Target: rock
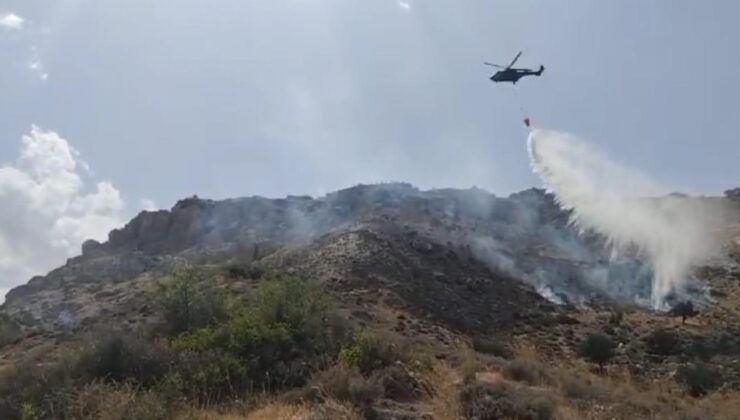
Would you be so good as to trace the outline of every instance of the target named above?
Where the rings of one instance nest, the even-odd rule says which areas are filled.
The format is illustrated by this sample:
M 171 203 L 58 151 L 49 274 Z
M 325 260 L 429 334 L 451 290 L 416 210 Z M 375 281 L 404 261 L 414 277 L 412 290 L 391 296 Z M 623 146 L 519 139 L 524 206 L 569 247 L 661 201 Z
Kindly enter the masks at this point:
M 83 258 L 95 258 L 104 255 L 104 249 L 101 243 L 93 239 L 89 239 L 83 243 L 81 249 Z

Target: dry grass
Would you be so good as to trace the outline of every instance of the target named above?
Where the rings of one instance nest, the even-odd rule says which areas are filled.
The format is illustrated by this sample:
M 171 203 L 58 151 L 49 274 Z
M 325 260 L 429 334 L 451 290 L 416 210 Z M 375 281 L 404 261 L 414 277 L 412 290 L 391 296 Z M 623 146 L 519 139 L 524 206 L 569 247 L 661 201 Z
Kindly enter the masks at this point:
M 363 419 L 358 411 L 349 405 L 332 400 L 327 400 L 320 404 L 291 404 L 274 401 L 263 404 L 258 408 L 245 414 L 238 411 L 225 411 L 206 409 L 194 409 L 180 413 L 175 418 L 185 420 L 307 420 L 321 420 L 325 419 L 348 420 L 359 420 Z
M 222 412 L 217 410 L 199 409 L 193 409 L 179 413 L 175 418 L 179 420 L 241 420 L 246 419 L 244 415 L 238 413 L 226 412 Z
M 512 347 L 513 352 L 516 358 L 523 360 L 536 361 L 540 361 L 540 354 L 534 344 L 530 342 L 522 340 L 518 340 L 520 341 L 516 341 Z
M 534 364 L 542 368 L 550 381 L 528 380 L 518 381 L 524 384 L 536 385 L 530 389 L 545 391 L 557 397 L 557 419 L 564 420 L 587 419 L 618 419 L 622 418 L 695 420 L 702 419 L 737 419 L 740 412 L 740 392 L 718 391 L 698 400 L 688 396 L 672 377 L 640 377 L 633 375 L 627 366 L 609 365 L 608 375 L 598 374 L 591 365 L 579 359 L 561 360 L 556 364 L 543 362 L 534 344 L 522 340 L 513 344 L 512 349 L 517 358 L 516 364 Z M 456 382 L 447 378 L 470 374 L 470 366 L 462 365 L 454 375 L 448 372 L 438 379 L 440 383 L 432 382 L 443 393 L 433 398 L 434 418 L 449 419 L 459 419 L 459 403 L 454 399 L 463 383 L 460 378 Z M 475 376 L 477 381 L 494 383 L 503 381 L 512 376 L 506 369 L 505 365 L 500 369 L 495 366 L 486 367 L 479 365 Z M 449 371 L 450 367 L 436 367 L 438 372 L 445 368 Z
M 547 382 L 540 382 L 535 386 L 526 386 L 526 381 L 516 384 L 506 380 L 503 369 L 495 366 L 490 368 L 478 365 L 471 382 L 508 385 L 520 390 L 550 397 L 556 407 L 556 420 L 589 420 L 633 418 L 663 420 L 736 419 L 740 408 L 740 394 L 720 391 L 713 393 L 702 399 L 694 399 L 684 394 L 671 378 L 653 379 L 649 380 L 633 376 L 627 368 L 611 365 L 608 376 L 596 373 L 590 364 L 580 360 L 572 360 L 555 365 L 542 362 L 537 356 L 535 346 L 519 344 L 516 348 L 517 359 L 539 364 L 551 379 Z M 339 402 L 334 398 L 320 404 L 276 402 L 271 401 L 261 404 L 259 408 L 246 415 L 201 411 L 198 416 L 181 417 L 189 419 L 199 419 L 230 420 L 240 418 L 255 420 L 281 419 L 290 420 L 316 420 L 323 419 L 358 420 L 362 418 L 360 411 L 347 402 Z M 432 387 L 431 396 L 417 402 L 417 406 L 437 420 L 461 420 L 460 390 L 465 386 L 464 376 L 471 376 L 472 364 L 469 360 L 469 367 L 464 363 L 453 366 L 441 362 L 420 374 L 421 379 Z
M 536 360 L 524 359 L 518 359 L 508 362 L 503 370 L 503 376 L 508 379 L 513 381 L 522 382 L 532 386 L 547 384 L 551 382 L 550 374 L 547 368 L 542 364 Z
M 272 403 L 258 409 L 249 414 L 246 418 L 249 420 L 262 420 L 285 419 L 285 420 L 298 418 L 300 415 L 304 414 L 307 409 L 304 405 L 290 405 L 286 404 Z
M 636 418 L 649 419 L 683 419 L 687 420 L 702 419 L 737 419 L 740 412 L 740 395 L 736 392 L 716 392 L 703 399 L 696 399 L 687 395 L 669 378 L 650 380 L 639 380 L 626 369 L 613 368 L 608 376 L 594 374 L 584 362 L 572 362 L 554 369 L 553 374 L 560 397 L 559 418 L 563 420 L 582 419 Z
M 249 414 L 246 418 L 248 420 L 318 420 L 326 419 L 349 420 L 361 420 L 362 417 L 358 411 L 349 405 L 332 400 L 328 400 L 323 403 L 318 405 L 289 405 L 277 403 L 269 404 Z
M 462 378 L 459 372 L 446 364 L 437 364 L 430 372 L 425 373 L 425 379 L 428 383 L 432 384 L 434 393 L 430 402 L 432 416 L 436 420 L 458 420 L 460 411 L 459 403 L 457 399 L 458 387 L 462 382 Z

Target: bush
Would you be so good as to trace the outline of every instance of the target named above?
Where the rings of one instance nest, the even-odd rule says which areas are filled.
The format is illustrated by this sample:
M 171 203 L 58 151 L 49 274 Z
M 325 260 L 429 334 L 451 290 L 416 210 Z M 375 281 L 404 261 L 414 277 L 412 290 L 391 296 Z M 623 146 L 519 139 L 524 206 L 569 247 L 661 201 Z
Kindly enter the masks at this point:
M 463 383 L 467 384 L 474 382 L 477 378 L 477 374 L 480 369 L 479 365 L 478 360 L 473 352 L 467 351 L 464 354 L 461 366 L 462 375 Z
M 6 314 L 0 314 L 0 348 L 4 347 L 5 345 L 10 344 L 16 341 L 20 338 L 21 334 L 21 330 L 17 323 L 13 320 Z
M 95 419 L 118 420 L 130 419 L 143 420 L 155 420 L 171 418 L 170 411 L 153 392 L 139 390 L 128 384 L 117 385 L 94 382 L 83 387 L 73 396 L 65 409 L 64 418 L 75 419 Z
M 398 363 L 377 371 L 373 373 L 372 377 L 374 381 L 382 385 L 385 397 L 397 401 L 412 401 L 429 394 L 421 382 L 405 367 L 402 364 Z
M 554 400 L 548 395 L 530 390 L 516 387 L 504 382 L 486 383 L 474 382 L 464 386 L 459 395 L 460 411 L 463 418 L 480 420 L 499 419 L 548 420 L 555 418 L 556 405 Z
M 172 276 L 159 285 L 159 291 L 158 298 L 163 309 L 164 320 L 168 333 L 174 335 L 194 329 L 215 324 L 227 318 L 226 294 L 216 287 L 201 269 L 189 267 L 178 268 Z
M 249 389 L 274 390 L 304 385 L 311 373 L 328 365 L 335 360 L 342 345 L 347 341 L 348 329 L 330 310 L 329 298 L 317 286 L 292 276 L 278 276 L 272 275 L 259 285 L 249 305 L 234 309 L 234 317 L 220 326 L 203 327 L 180 335 L 172 341 L 174 347 L 182 351 L 206 355 L 209 362 L 202 366 L 207 371 L 198 373 L 199 363 L 194 364 L 195 374 L 200 377 L 210 378 L 210 372 L 225 372 L 226 384 L 219 381 L 213 384 L 217 392 L 209 394 L 208 398 L 220 398 Z M 202 387 L 209 385 L 207 380 L 197 393 L 203 394 Z M 193 375 L 187 370 L 183 376 Z
M 226 274 L 229 278 L 236 279 L 257 279 L 261 278 L 264 272 L 260 267 L 252 263 L 253 264 L 230 264 L 225 267 Z
M 96 380 L 118 382 L 132 380 L 144 386 L 151 386 L 167 372 L 170 360 L 165 351 L 154 344 L 141 341 L 137 338 L 114 335 L 99 340 L 83 350 L 74 366 L 73 375 L 79 377 L 85 382 L 90 382 Z
M 21 407 L 20 416 L 22 420 L 39 420 L 43 419 L 41 410 L 31 403 L 23 403 Z
M 722 379 L 719 372 L 706 364 L 700 363 L 684 366 L 679 368 L 676 374 L 677 381 L 682 384 L 690 395 L 697 397 L 705 395 L 718 387 L 722 384 Z
M 28 417 L 32 412 L 38 412 L 41 418 L 58 418 L 62 416 L 62 411 L 66 404 L 69 396 L 73 392 L 75 385 L 70 366 L 74 363 L 70 360 L 63 360 L 58 363 L 43 365 L 33 358 L 24 359 L 8 369 L 2 370 L 0 378 L 0 394 L 4 400 L 4 418 L 21 418 L 24 411 Z
M 660 329 L 651 333 L 646 337 L 645 341 L 649 352 L 658 355 L 670 355 L 678 353 L 680 350 L 680 341 L 678 335 L 674 332 L 664 329 Z
M 330 305 L 328 296 L 320 291 L 320 287 L 294 276 L 285 276 L 269 275 L 256 291 L 254 302 L 252 302 L 251 315 L 266 324 L 280 324 L 285 325 L 291 330 L 296 330 L 302 328 L 304 324 L 317 314 L 324 314 Z
M 608 392 L 602 387 L 579 375 L 569 376 L 571 375 L 561 378 L 560 383 L 560 388 L 563 395 L 567 398 L 573 400 L 592 401 L 602 399 Z
M 355 407 L 363 408 L 368 406 L 378 399 L 383 396 L 384 392 L 383 386 L 374 378 L 366 378 L 356 369 L 341 365 L 336 365 L 327 370 L 319 372 L 313 376 L 310 382 L 310 386 L 316 389 L 324 396 L 339 401 L 348 402 L 352 403 Z
M 86 414 L 109 408 L 116 411 L 112 418 L 162 418 L 182 401 L 215 403 L 253 391 L 266 392 L 304 385 L 313 373 L 337 362 L 340 349 L 350 341 L 349 328 L 337 313 L 332 311 L 328 297 L 319 287 L 293 277 L 273 276 L 257 287 L 249 305 L 229 306 L 232 310 L 218 325 L 212 321 L 218 317 L 200 318 L 186 314 L 194 308 L 209 307 L 193 303 L 198 300 L 188 277 L 173 281 L 168 296 L 186 298 L 163 298 L 175 320 L 189 320 L 180 324 L 180 332 L 165 341 L 166 346 L 142 341 L 133 337 L 117 335 L 106 336 L 57 362 L 43 365 L 34 360 L 0 371 L 0 418 L 20 418 L 24 409 L 28 416 L 37 411 L 40 418 L 88 418 Z M 348 389 L 355 401 L 363 401 L 378 393 L 382 396 L 382 386 L 369 379 L 349 384 Z M 137 403 L 125 404 L 117 399 L 135 399 Z M 190 309 L 184 310 L 184 301 Z
M 472 345 L 474 350 L 480 353 L 487 354 L 507 359 L 512 358 L 512 352 L 509 347 L 492 338 L 482 337 L 477 337 L 473 339 Z
M 529 384 L 530 385 L 537 385 L 546 384 L 551 382 L 551 377 L 542 365 L 536 362 L 532 361 L 518 359 L 508 363 L 503 370 L 503 376 L 508 379 Z
M 352 341 L 342 348 L 339 356 L 341 361 L 348 366 L 355 368 L 364 374 L 368 374 L 377 369 L 384 368 L 401 359 L 397 346 L 394 342 L 386 337 L 383 338 L 366 333 L 359 333 L 354 336 Z
M 614 355 L 615 344 L 610 337 L 601 333 L 592 333 L 580 344 L 579 351 L 580 355 L 590 361 L 599 365 L 601 370 L 605 364 L 609 362 Z
M 249 389 L 249 382 L 247 376 L 247 370 L 243 362 L 231 354 L 218 350 L 209 350 L 201 352 L 184 352 L 179 355 L 176 368 L 166 375 L 157 387 L 162 399 L 170 405 L 174 404 L 180 397 L 202 403 L 220 401 L 237 395 L 242 391 Z

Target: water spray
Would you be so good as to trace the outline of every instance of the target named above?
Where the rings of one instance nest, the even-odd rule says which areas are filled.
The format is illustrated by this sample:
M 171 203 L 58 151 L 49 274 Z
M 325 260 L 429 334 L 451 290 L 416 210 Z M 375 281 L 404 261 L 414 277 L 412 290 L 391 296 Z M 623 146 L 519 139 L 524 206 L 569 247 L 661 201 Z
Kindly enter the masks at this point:
M 650 261 L 653 271 L 651 305 L 656 310 L 666 310 L 669 296 L 682 293 L 690 277 L 691 269 L 719 251 L 721 243 L 717 234 L 721 229 L 722 209 L 712 202 L 684 196 L 667 195 L 668 190 L 637 170 L 622 165 L 597 152 L 587 144 L 568 134 L 532 128 L 528 140 L 528 148 L 532 169 L 539 175 L 549 191 L 553 193 L 561 207 L 572 212 L 571 223 L 581 231 L 594 231 L 606 237 L 614 255 L 634 249 Z

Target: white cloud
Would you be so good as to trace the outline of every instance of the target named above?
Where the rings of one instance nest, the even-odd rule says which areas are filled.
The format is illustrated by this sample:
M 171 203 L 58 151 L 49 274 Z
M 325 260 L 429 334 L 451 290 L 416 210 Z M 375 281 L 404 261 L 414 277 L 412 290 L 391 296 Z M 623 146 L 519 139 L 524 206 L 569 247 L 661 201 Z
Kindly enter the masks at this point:
M 0 20 L 0 26 L 9 29 L 18 30 L 22 29 L 25 22 L 25 19 L 13 13 L 8 13 L 4 15 L 1 15 Z
M 49 73 L 44 70 L 43 64 L 39 61 L 34 59 L 28 63 L 28 69 L 34 74 L 44 81 L 49 79 Z
M 45 67 L 39 57 L 38 49 L 32 46 L 30 54 L 31 57 L 28 62 L 27 67 L 29 71 L 43 81 L 49 80 L 49 73 L 45 69 Z
M 40 56 L 37 46 L 31 40 L 28 56 L 20 62 L 25 62 L 25 68 L 35 77 L 42 81 L 48 80 L 50 75 L 45 66 Z M 13 30 L 22 30 L 26 24 L 25 19 L 13 13 L 9 13 L 4 15 L 0 15 L 0 29 Z M 14 41 L 18 41 L 22 43 L 27 42 L 28 38 L 34 39 L 39 37 L 39 31 L 33 30 L 27 32 L 27 36 L 19 38 L 15 38 Z M 43 28 L 40 32 L 41 35 L 47 35 L 51 31 L 47 28 Z
M 402 9 L 408 11 L 412 10 L 411 9 L 411 5 L 410 2 L 406 1 L 398 1 L 398 6 Z
M 147 211 L 155 211 L 159 209 L 155 202 L 151 200 L 147 199 L 143 199 L 142 201 L 141 199 L 141 206 L 142 210 Z
M 79 254 L 81 244 L 88 239 L 104 240 L 110 230 L 123 224 L 124 202 L 118 190 L 110 182 L 98 182 L 90 192 L 80 174 L 81 165 L 78 152 L 55 132 L 43 130 L 34 126 L 28 135 L 23 136 L 20 156 L 15 162 L 0 166 L 0 206 L 3 210 L 0 214 L 0 289 L 16 286 L 23 283 L 34 275 L 43 274 L 64 262 L 66 258 Z

